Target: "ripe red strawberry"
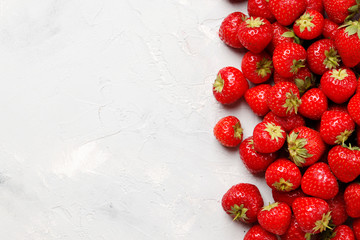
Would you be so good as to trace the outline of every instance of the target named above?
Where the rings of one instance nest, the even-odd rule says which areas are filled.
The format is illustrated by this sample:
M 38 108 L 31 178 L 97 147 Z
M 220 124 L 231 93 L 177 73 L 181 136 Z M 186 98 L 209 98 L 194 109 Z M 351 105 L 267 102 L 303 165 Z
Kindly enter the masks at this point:
M 267 105 L 267 94 L 271 87 L 271 85 L 267 84 L 263 84 L 256 86 L 247 90 L 245 94 L 245 99 L 248 104 L 254 113 L 259 116 L 263 116 L 267 114 L 270 110 Z
M 277 159 L 278 154 L 276 153 L 263 153 L 257 152 L 254 148 L 253 138 L 252 136 L 247 138 L 240 144 L 239 151 L 240 157 L 245 166 L 251 173 L 256 174 L 260 173 L 265 171 L 269 165 Z
M 238 32 L 238 37 L 242 45 L 247 49 L 255 53 L 259 53 L 263 51 L 272 39 L 272 28 L 271 23 L 267 20 L 263 18 L 259 17 L 253 18 L 255 17 L 250 17 L 240 24 Z
M 354 182 L 347 186 L 344 193 L 344 197 L 346 208 L 347 213 L 350 217 L 355 218 L 360 218 L 360 183 L 358 182 Z
M 261 17 L 266 19 L 270 22 L 274 22 L 275 20 L 275 18 L 271 12 L 268 5 L 269 5 L 269 1 L 267 0 L 248 0 L 248 3 L 247 8 L 249 16 L 254 17 Z
M 277 22 L 276 22 L 272 24 L 273 32 L 273 37 L 271 41 L 267 47 L 270 53 L 273 53 L 276 47 L 277 46 L 281 44 L 286 42 L 291 43 L 289 42 L 296 43 L 300 44 L 300 39 L 297 37 L 293 31 L 289 29 Z
M 328 204 L 331 212 L 331 216 L 332 224 L 336 225 L 337 226 L 342 225 L 348 218 L 348 216 L 346 212 L 346 208 L 344 199 L 343 192 L 340 192 L 338 195 L 331 199 L 326 201 Z
M 269 6 L 270 10 L 275 17 L 276 19 L 281 25 L 286 26 L 290 25 L 305 11 L 306 7 L 307 4 L 305 0 L 269 0 Z
M 259 225 L 254 225 L 246 234 L 244 237 L 244 240 L 277 240 L 277 239 L 276 235 L 269 232 L 264 229 Z
M 300 186 L 301 180 L 301 173 L 298 167 L 292 162 L 285 158 L 281 158 L 270 164 L 266 170 L 265 175 L 265 179 L 267 184 L 271 189 L 284 192 L 288 192 L 296 189 Z
M 345 225 L 339 225 L 341 226 L 337 226 L 332 232 L 331 236 L 331 240 L 355 240 L 354 232 L 353 231 L 349 226 Z
M 326 18 L 324 19 L 324 23 L 323 34 L 324 38 L 328 38 L 334 40 L 335 38 L 336 33 L 339 26 L 339 25 L 330 20 Z
M 304 193 L 311 196 L 323 199 L 330 199 L 334 197 L 338 194 L 339 188 L 336 177 L 332 173 L 329 166 L 326 163 L 320 162 L 314 164 L 307 169 L 304 174 L 301 180 L 301 187 Z
M 293 201 L 297 198 L 306 196 L 300 188 L 297 189 L 289 192 L 285 192 L 274 190 L 272 190 L 272 194 L 274 201 L 279 202 L 283 202 L 289 205 L 290 206 L 292 206 Z
M 289 132 L 295 128 L 302 126 L 305 126 L 305 121 L 303 117 L 299 115 L 297 115 L 286 117 L 280 117 L 276 116 L 273 112 L 268 112 L 270 113 L 266 114 L 263 120 L 263 121 L 272 122 L 283 127 L 286 132 Z
M 270 55 L 265 52 L 259 53 L 255 53 L 248 51 L 243 57 L 241 65 L 241 69 L 245 77 L 251 82 L 255 84 L 258 84 L 266 82 L 271 77 L 273 70 L 272 59 Z
M 311 10 L 309 9 L 315 10 L 322 14 L 324 13 L 323 1 L 321 0 L 309 0 L 305 1 L 307 2 L 306 10 Z
M 237 36 L 239 25 L 247 18 L 246 15 L 241 12 L 233 12 L 226 17 L 221 24 L 220 28 L 219 29 L 219 36 L 222 41 L 229 46 L 235 48 L 240 48 L 240 49 L 244 48 L 240 42 Z
M 306 66 L 305 65 L 307 55 L 306 51 L 302 45 L 295 43 L 283 43 L 277 46 L 274 51 L 273 56 L 273 62 L 275 71 L 281 75 L 281 76 L 286 78 L 291 77 L 297 74 L 300 69 Z
M 335 38 L 335 45 L 342 60 L 345 66 L 350 67 L 354 67 L 360 63 L 360 22 L 358 21 L 352 22 L 354 21 L 348 21 L 343 27 L 338 29 Z
M 327 71 L 336 68 L 340 67 L 340 57 L 336 49 L 334 41 L 330 39 L 321 39 L 311 44 L 307 50 L 307 62 L 309 67 L 312 72 L 319 75 L 323 75 Z
M 243 128 L 242 130 L 240 120 L 233 116 L 228 116 L 223 118 L 218 121 L 214 128 L 214 135 L 219 142 L 223 145 L 227 147 L 234 147 L 238 146 L 241 142 L 243 138 Z
M 284 144 L 286 135 L 285 131 L 281 126 L 271 122 L 262 122 L 258 124 L 254 127 L 253 134 L 254 149 L 259 152 L 264 153 L 270 153 L 278 151 Z
M 296 85 L 292 83 L 288 82 L 281 82 L 274 85 L 269 91 L 267 97 L 267 102 L 268 106 L 272 112 L 276 115 L 280 117 L 284 117 L 291 116 L 297 114 L 298 108 L 301 104 L 299 91 Z
M 356 124 L 360 125 L 360 107 L 359 109 L 360 103 L 360 92 L 359 92 L 351 98 L 348 104 L 347 108 L 349 113 L 352 118 L 356 123 Z
M 340 68 L 338 69 L 333 69 L 326 72 L 322 76 L 320 81 L 321 89 L 328 98 L 334 102 L 340 104 L 345 102 L 355 93 L 357 84 L 357 80 L 355 75 L 353 71 L 349 69 L 345 68 Z
M 266 230 L 272 233 L 279 235 L 283 235 L 289 227 L 292 214 L 290 207 L 287 204 L 283 203 L 276 202 L 274 203 L 267 205 L 269 206 L 264 206 L 258 214 L 258 221 L 261 226 Z
M 314 39 L 322 34 L 324 23 L 324 18 L 321 13 L 315 10 L 306 10 L 306 12 L 296 20 L 293 26 L 293 29 L 296 35 L 302 39 L 304 39 L 309 40 Z
M 309 166 L 313 164 L 319 160 L 324 153 L 326 148 L 324 143 L 319 133 L 319 132 L 307 127 L 298 127 L 293 130 L 287 137 L 288 149 L 290 156 L 291 160 L 298 166 L 302 167 L 303 166 Z
M 360 218 L 356 218 L 358 219 L 354 219 L 352 227 L 353 227 L 353 229 L 355 236 L 357 240 L 360 240 Z
M 344 112 L 334 110 L 330 111 L 327 111 L 322 115 L 320 125 L 320 134 L 325 143 L 330 145 L 339 144 L 343 144 L 354 131 L 355 129 L 355 124 L 350 115 Z
M 258 213 L 264 205 L 263 200 L 258 188 L 255 185 L 247 183 L 241 183 L 231 187 L 224 195 L 222 199 L 222 206 L 225 212 L 230 215 L 234 219 L 246 223 L 252 223 L 256 222 Z
M 357 147 L 345 146 L 337 145 L 330 150 L 328 154 L 328 163 L 332 171 L 338 180 L 346 183 L 351 182 L 357 178 L 360 174 L 360 149 Z
M 353 6 L 357 4 L 355 0 L 335 0 L 337 1 L 331 0 L 323 0 L 324 7 L 327 15 L 330 20 L 338 24 L 342 24 L 348 16 L 350 12 L 349 11 L 348 9 Z
M 232 67 L 226 67 L 219 70 L 217 77 L 213 85 L 213 93 L 216 100 L 223 104 L 230 104 L 235 102 L 241 98 L 249 87 L 249 85 L 247 81 L 243 75 L 241 71 L 236 68 Z
M 328 102 L 327 98 L 323 92 L 318 88 L 314 88 L 309 90 L 301 97 L 301 104 L 299 108 L 299 113 L 303 116 L 310 119 L 315 120 L 320 120 L 322 115 L 328 108 Z
M 329 226 L 331 218 L 328 204 L 323 200 L 318 198 L 312 197 L 299 197 L 293 202 L 292 207 L 294 214 L 295 218 L 299 225 L 302 230 L 307 233 L 317 233 L 325 231 Z

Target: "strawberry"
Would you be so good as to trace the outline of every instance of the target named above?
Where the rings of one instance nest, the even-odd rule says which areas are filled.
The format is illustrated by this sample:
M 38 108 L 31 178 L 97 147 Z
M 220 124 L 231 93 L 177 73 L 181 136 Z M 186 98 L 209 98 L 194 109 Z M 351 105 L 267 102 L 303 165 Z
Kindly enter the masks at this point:
M 305 166 L 309 166 L 313 164 L 319 160 L 325 151 L 325 145 L 319 133 L 319 132 L 307 127 L 298 127 L 291 131 L 287 137 L 288 149 L 291 159 L 296 165 L 301 167 Z
M 250 17 L 240 24 L 238 31 L 238 37 L 242 45 L 247 49 L 255 53 L 259 53 L 263 51 L 272 39 L 272 28 L 271 23 L 267 20 L 263 18 L 259 17 L 253 18 L 255 17 Z
M 315 10 L 309 9 L 311 10 L 306 10 L 306 12 L 296 20 L 293 26 L 293 29 L 296 35 L 302 39 L 310 40 L 315 38 L 321 35 L 323 30 L 324 22 L 324 18 L 321 13 Z
M 328 163 L 332 171 L 339 181 L 347 183 L 351 182 L 357 178 L 360 174 L 360 149 L 357 147 L 345 146 L 337 145 L 330 150 L 328 154 Z
M 339 226 L 338 226 L 333 230 L 331 235 L 329 239 L 334 240 L 355 240 L 354 232 L 353 231 L 349 226 L 345 225 L 341 225 Z
M 237 36 L 239 25 L 247 18 L 246 15 L 241 12 L 234 12 L 230 14 L 223 20 L 219 29 L 219 36 L 222 41 L 229 46 L 235 48 L 243 49 L 244 48 L 240 42 Z
M 308 0 L 306 1 L 307 3 L 306 10 L 311 10 L 309 9 L 315 10 L 322 14 L 323 14 L 324 11 L 323 2 L 322 0 Z
M 334 197 L 338 194 L 339 188 L 336 177 L 332 173 L 329 166 L 326 163 L 320 162 L 314 164 L 307 169 L 304 174 L 301 180 L 301 187 L 304 193 L 311 196 L 323 199 L 330 199 Z
M 330 145 L 339 144 L 343 144 L 354 131 L 355 129 L 355 124 L 350 115 L 344 112 L 334 110 L 330 111 L 327 111 L 322 115 L 320 125 L 320 134 L 325 143 Z
M 328 106 L 328 102 L 327 98 L 323 92 L 318 88 L 314 88 L 309 90 L 301 97 L 301 104 L 299 108 L 299 113 L 303 116 L 310 119 L 315 120 L 320 120 L 323 113 L 327 110 Z
M 356 124 L 360 125 L 360 107 L 359 109 L 360 103 L 360 92 L 356 94 L 350 99 L 350 100 L 348 104 L 347 109 L 349 113 L 352 118 L 356 123 Z
M 307 62 L 309 67 L 312 72 L 319 75 L 323 75 L 327 71 L 336 68 L 340 67 L 340 57 L 336 49 L 334 41 L 330 39 L 321 39 L 311 44 L 307 50 Z
M 360 218 L 356 218 L 358 219 L 354 219 L 353 224 L 353 229 L 355 236 L 357 240 L 360 240 Z
M 349 67 L 353 67 L 360 63 L 360 21 L 349 21 L 340 27 L 337 31 L 335 37 L 335 45 L 342 60 L 345 66 Z
M 255 84 L 257 84 L 265 82 L 271 77 L 273 70 L 272 59 L 269 54 L 265 52 L 259 53 L 255 53 L 248 51 L 243 57 L 241 65 L 241 69 L 246 79 Z
M 281 82 L 274 85 L 269 91 L 267 97 L 267 103 L 270 110 L 276 115 L 280 117 L 284 117 L 291 116 L 297 114 L 298 108 L 301 104 L 299 91 L 296 85 L 292 83 L 288 82 Z
M 264 205 L 263 200 L 258 188 L 255 185 L 247 183 L 240 183 L 233 186 L 223 195 L 222 202 L 222 206 L 225 212 L 231 216 L 235 220 L 240 221 L 246 223 L 252 223 L 256 222 L 258 213 Z
M 309 240 L 308 234 L 307 234 L 303 231 L 301 229 L 295 218 L 295 217 L 292 216 L 288 230 L 282 235 L 280 237 L 281 240 Z
M 347 214 L 351 217 L 354 218 L 360 218 L 360 183 L 356 182 L 354 182 L 347 186 L 344 193 L 344 197 L 346 209 Z
M 258 215 L 258 221 L 261 226 L 266 230 L 272 233 L 279 235 L 283 235 L 289 227 L 292 214 L 290 207 L 287 204 L 283 203 L 276 202 L 274 203 L 267 205 L 269 206 L 264 206 L 261 210 Z
M 248 104 L 254 113 L 259 116 L 263 116 L 267 114 L 270 110 L 267 105 L 267 94 L 271 87 L 271 85 L 267 84 L 263 84 L 256 86 L 247 90 L 245 94 L 245 100 Z
M 320 82 L 321 86 L 321 89 L 328 98 L 334 102 L 340 104 L 345 102 L 355 93 L 357 84 L 357 80 L 355 75 L 353 71 L 349 69 L 345 68 L 341 68 L 337 69 L 334 69 L 326 71 L 321 78 Z
M 337 30 L 339 26 L 339 25 L 330 20 L 326 18 L 324 20 L 324 25 L 322 35 L 326 38 L 328 38 L 334 40 L 335 38 L 336 32 L 337 34 Z
M 331 199 L 326 201 L 328 204 L 331 212 L 331 216 L 332 224 L 338 226 L 344 223 L 348 218 L 348 216 L 346 212 L 346 208 L 344 199 L 343 192 L 341 194 L 341 191 L 338 195 Z
M 342 24 L 348 16 L 349 14 L 349 8 L 357 4 L 355 0 L 323 0 L 324 8 L 329 19 L 334 22 L 338 24 Z
M 292 162 L 285 158 L 281 158 L 270 164 L 266 170 L 265 175 L 265 179 L 267 184 L 271 189 L 279 191 L 288 192 L 296 189 L 300 186 L 301 180 L 301 173 L 298 167 Z
M 268 112 L 270 113 L 266 114 L 263 120 L 263 121 L 272 122 L 283 127 L 286 132 L 290 132 L 292 130 L 297 127 L 304 126 L 305 126 L 305 121 L 303 117 L 299 115 L 297 115 L 286 117 L 280 117 L 276 116 L 273 112 Z
M 241 142 L 243 138 L 243 129 L 241 128 L 241 124 L 238 118 L 237 118 L 233 116 L 228 116 L 223 118 L 218 121 L 214 128 L 214 135 L 219 142 L 223 145 L 227 147 L 234 147 L 238 146 Z
M 253 134 L 254 149 L 259 152 L 264 153 L 270 153 L 278 151 L 283 145 L 285 141 L 286 133 L 284 129 L 281 126 L 271 122 L 262 122 L 258 124 L 254 127 Z
M 305 0 L 269 0 L 269 6 L 270 10 L 275 17 L 276 19 L 281 25 L 286 26 L 290 25 L 305 11 L 306 7 L 307 4 Z
M 244 237 L 244 240 L 277 240 L 277 238 L 275 234 L 269 232 L 264 229 L 259 225 L 254 225 L 246 234 Z
M 247 138 L 240 144 L 239 151 L 240 157 L 245 166 L 248 170 L 250 172 L 254 174 L 257 174 L 265 171 L 269 165 L 277 159 L 278 154 L 276 153 L 262 153 L 255 151 L 254 147 L 253 138 L 252 136 Z
M 247 8 L 249 16 L 254 17 L 261 17 L 266 19 L 270 22 L 274 22 L 275 20 L 275 18 L 271 12 L 268 5 L 269 5 L 269 1 L 267 0 L 248 0 L 248 3 Z
M 293 202 L 292 207 L 294 214 L 295 218 L 299 225 L 302 230 L 307 233 L 317 233 L 325 231 L 329 226 L 331 218 L 328 204 L 323 200 L 318 198 L 312 197 L 299 197 Z
M 232 67 L 226 67 L 219 70 L 217 77 L 213 85 L 213 93 L 216 100 L 223 104 L 231 104 L 235 102 L 241 98 L 249 87 L 249 85 L 247 81 L 240 70 L 236 68 Z
M 289 205 L 290 206 L 292 206 L 293 201 L 297 198 L 306 196 L 300 188 L 297 189 L 289 192 L 285 192 L 274 190 L 273 188 L 272 193 L 272 194 L 274 201 L 279 202 L 283 202 Z
M 267 48 L 269 51 L 269 52 L 273 53 L 276 47 L 277 46 L 281 44 L 286 42 L 291 43 L 289 42 L 296 43 L 300 44 L 300 39 L 297 37 L 293 31 L 289 29 L 277 22 L 276 22 L 272 24 L 273 33 L 273 37 L 271 41 L 268 45 Z
M 273 56 L 273 62 L 275 71 L 279 73 L 283 77 L 287 78 L 296 75 L 301 68 L 305 67 L 305 64 L 307 55 L 306 51 L 302 45 L 295 43 L 283 43 L 277 46 L 274 51 Z

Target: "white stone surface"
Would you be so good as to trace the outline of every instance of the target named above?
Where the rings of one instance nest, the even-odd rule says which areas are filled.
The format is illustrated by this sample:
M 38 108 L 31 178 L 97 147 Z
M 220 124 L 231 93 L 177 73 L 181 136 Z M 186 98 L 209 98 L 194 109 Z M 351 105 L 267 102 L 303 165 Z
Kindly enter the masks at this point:
M 246 3 L 233 3 L 222 0 L 0 0 L 0 105 L 2 119 L 0 127 L 0 239 L 71 240 L 166 239 L 242 239 L 248 227 L 234 222 L 221 209 L 221 197 L 231 186 L 240 182 L 257 183 L 266 202 L 272 201 L 271 195 L 262 178 L 252 176 L 245 170 L 237 151 L 224 148 L 213 137 L 212 130 L 217 120 L 227 115 L 235 115 L 241 120 L 246 137 L 252 135 L 252 130 L 259 119 L 253 116 L 244 101 L 232 107 L 224 107 L 217 103 L 212 94 L 212 84 L 218 70 L 226 66 L 240 67 L 242 54 L 227 47 L 219 40 L 217 32 L 223 17 L 234 11 L 246 11 Z

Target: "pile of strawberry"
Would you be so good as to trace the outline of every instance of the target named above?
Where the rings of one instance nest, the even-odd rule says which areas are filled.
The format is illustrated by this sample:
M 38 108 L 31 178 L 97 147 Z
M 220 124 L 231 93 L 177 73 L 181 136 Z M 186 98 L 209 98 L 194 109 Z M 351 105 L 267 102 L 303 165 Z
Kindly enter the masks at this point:
M 239 183 L 231 187 L 222 197 L 222 208 L 234 219 L 252 226 L 245 236 L 245 240 L 274 240 L 279 238 L 283 240 L 320 239 L 360 239 L 360 148 L 360 105 L 360 80 L 356 80 L 360 72 L 360 39 L 359 0 L 248 0 L 248 16 L 240 12 L 233 12 L 224 19 L 219 30 L 219 37 L 228 46 L 246 51 L 241 63 L 241 70 L 234 67 L 225 67 L 220 70 L 213 85 L 213 95 L 220 104 L 233 104 L 243 97 L 254 113 L 264 118 L 253 130 L 253 136 L 243 140 L 243 131 L 240 121 L 234 116 L 227 116 L 218 121 L 214 129 L 214 135 L 221 144 L 228 147 L 239 147 L 240 157 L 245 167 L 253 174 L 264 174 L 266 183 L 272 190 L 274 202 L 266 207 L 258 188 L 251 183 Z

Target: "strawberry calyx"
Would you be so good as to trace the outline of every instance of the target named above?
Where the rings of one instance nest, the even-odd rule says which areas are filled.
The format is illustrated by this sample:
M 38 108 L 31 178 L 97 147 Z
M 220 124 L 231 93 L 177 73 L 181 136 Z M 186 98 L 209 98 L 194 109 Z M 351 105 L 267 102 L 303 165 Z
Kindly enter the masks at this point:
M 261 211 L 269 211 L 274 208 L 278 206 L 280 204 L 277 202 L 273 202 L 275 203 L 270 204 L 270 202 L 268 206 L 264 206 Z
M 249 210 L 246 208 L 244 208 L 244 204 L 239 205 L 235 204 L 232 206 L 231 205 L 231 210 L 228 210 L 228 214 L 229 212 L 233 217 L 234 215 L 233 221 L 236 221 L 241 220 L 245 222 L 248 220 L 246 213 Z
M 330 225 L 331 215 L 331 211 L 328 212 L 323 214 L 322 219 L 315 222 L 315 227 L 313 229 L 314 232 L 323 232 L 328 229 L 332 229 L 332 227 L 328 225 Z
M 293 184 L 289 181 L 291 180 L 287 180 L 287 182 L 284 178 L 280 178 L 278 182 L 273 183 L 272 186 L 273 186 L 279 191 L 284 192 L 288 192 L 294 189 L 293 186 Z
M 269 74 L 271 74 L 271 68 L 273 68 L 272 61 L 266 58 L 264 58 L 259 62 L 257 62 L 256 67 L 256 72 L 259 76 L 263 78 L 264 77 Z
M 344 145 L 344 143 L 349 137 L 353 132 L 353 130 L 345 130 L 345 131 L 340 133 L 340 135 L 336 136 L 336 140 L 335 143 L 338 144 Z
M 249 17 L 251 18 L 247 18 L 245 21 L 246 25 L 246 27 L 251 28 L 256 28 L 260 27 L 260 26 L 265 24 L 261 18 L 259 17 L 258 17 L 254 19 L 253 17 Z
M 360 147 L 354 146 L 352 146 L 349 142 L 349 146 L 345 145 L 347 144 L 342 144 L 342 147 L 344 147 L 350 150 L 360 151 Z
M 327 69 L 331 69 L 335 68 L 339 66 L 340 59 L 340 55 L 338 55 L 338 52 L 334 49 L 336 48 L 330 48 L 329 51 L 327 50 L 324 51 L 326 57 L 323 63 Z
M 224 81 L 221 77 L 220 74 L 218 74 L 213 85 L 214 90 L 218 92 L 222 92 L 224 85 Z
M 291 134 L 287 136 L 288 148 L 291 160 L 298 166 L 301 167 L 305 163 L 307 158 L 309 158 L 313 156 L 312 154 L 308 153 L 308 151 L 305 147 L 307 144 L 307 139 L 303 138 L 298 138 L 299 132 L 292 132 Z
M 344 24 L 339 27 L 340 28 L 345 28 L 345 33 L 349 34 L 347 35 L 350 36 L 354 34 L 357 33 L 358 38 L 360 39 L 360 21 L 350 21 L 352 20 L 348 21 Z
M 308 30 L 306 31 L 311 31 L 311 27 L 312 28 L 316 25 L 312 23 L 312 21 L 314 17 L 308 13 L 307 12 L 301 16 L 296 22 L 295 24 L 300 27 L 300 32 L 302 32 L 306 29 Z
M 348 74 L 346 70 L 347 69 L 333 69 L 332 72 L 331 77 L 337 80 L 341 80 L 339 81 L 346 79 L 344 78 L 348 77 Z
M 305 67 L 305 59 L 300 59 L 298 60 L 294 59 L 293 62 L 293 66 L 292 64 L 290 72 L 294 74 L 297 74 L 300 68 Z
M 299 92 L 301 95 L 307 91 L 310 87 L 314 86 L 315 82 L 315 79 L 312 73 L 310 78 L 309 76 L 308 76 L 303 79 L 299 78 L 295 78 L 295 80 L 294 81 L 299 90 Z
M 306 233 L 304 237 L 305 237 L 306 240 L 311 240 L 313 235 L 312 233 Z
M 240 122 L 238 122 L 233 126 L 234 132 L 234 137 L 240 139 L 242 138 L 243 130 L 241 127 Z
M 275 139 L 277 143 L 279 140 L 279 138 L 283 138 L 282 132 L 283 134 L 284 132 L 285 131 L 281 129 L 281 126 L 276 125 L 271 122 L 269 122 L 265 124 L 265 129 L 264 129 L 270 136 L 272 141 L 273 140 Z
M 345 18 L 345 21 L 348 21 L 353 19 L 355 15 L 356 16 L 359 12 L 360 6 L 360 1 L 358 0 L 356 0 L 356 4 L 348 8 L 349 15 Z
M 293 38 L 295 43 L 299 44 L 301 43 L 300 38 L 296 36 L 293 30 L 289 30 L 289 31 L 283 33 L 281 36 L 289 38 Z
M 286 113 L 294 111 L 297 114 L 298 109 L 301 103 L 301 100 L 290 90 L 291 91 L 286 93 L 286 97 L 285 104 L 282 105 L 282 107 L 287 108 Z

